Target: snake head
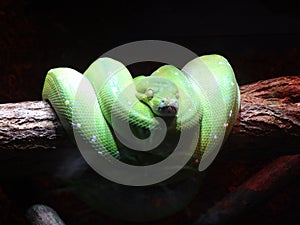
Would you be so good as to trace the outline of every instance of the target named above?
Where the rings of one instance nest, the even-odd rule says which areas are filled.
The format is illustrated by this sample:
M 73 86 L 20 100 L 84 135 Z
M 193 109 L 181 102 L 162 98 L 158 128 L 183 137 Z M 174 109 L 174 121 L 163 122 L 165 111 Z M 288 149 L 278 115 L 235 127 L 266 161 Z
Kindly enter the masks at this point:
M 138 82 L 136 82 L 136 96 L 138 99 L 149 107 L 150 107 L 154 114 L 161 116 L 176 116 L 178 112 L 179 106 L 178 102 L 179 94 L 178 90 L 175 84 L 171 81 L 167 79 L 159 77 L 143 77 L 138 79 Z

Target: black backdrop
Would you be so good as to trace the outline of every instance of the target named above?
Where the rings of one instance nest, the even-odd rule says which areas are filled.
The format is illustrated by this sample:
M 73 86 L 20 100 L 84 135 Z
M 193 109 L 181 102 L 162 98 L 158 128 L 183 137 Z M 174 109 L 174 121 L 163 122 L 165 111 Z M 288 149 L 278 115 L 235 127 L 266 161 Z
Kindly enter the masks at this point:
M 258 0 L 249 2 L 231 1 L 131 1 L 55 1 L 40 1 L 28 0 L 21 3 L 8 0 L 0 2 L 0 102 L 8 102 L 26 100 L 38 100 L 46 72 L 51 68 L 59 66 L 69 66 L 83 72 L 92 61 L 111 48 L 133 41 L 148 39 L 156 39 L 174 42 L 190 49 L 199 55 L 214 53 L 219 53 L 228 58 L 235 70 L 239 83 L 242 84 L 264 78 L 286 75 L 293 75 L 299 73 L 300 43 L 300 10 L 295 1 L 286 1 L 279 3 L 266 0 Z M 137 70 L 137 73 L 146 72 Z

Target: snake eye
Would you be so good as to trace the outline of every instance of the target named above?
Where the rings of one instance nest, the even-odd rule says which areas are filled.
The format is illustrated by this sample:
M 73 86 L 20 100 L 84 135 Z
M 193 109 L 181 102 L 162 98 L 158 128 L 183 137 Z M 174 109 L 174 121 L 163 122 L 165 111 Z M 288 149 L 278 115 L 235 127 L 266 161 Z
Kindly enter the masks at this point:
M 153 98 L 154 92 L 152 89 L 147 89 L 146 94 L 146 95 L 149 100 Z

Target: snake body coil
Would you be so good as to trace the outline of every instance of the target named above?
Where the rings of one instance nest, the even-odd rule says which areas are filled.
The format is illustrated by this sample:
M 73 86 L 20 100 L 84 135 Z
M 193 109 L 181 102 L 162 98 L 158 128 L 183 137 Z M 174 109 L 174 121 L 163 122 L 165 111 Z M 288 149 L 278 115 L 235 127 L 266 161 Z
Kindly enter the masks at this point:
M 222 145 L 228 136 L 235 122 L 240 105 L 240 94 L 233 70 L 226 59 L 219 55 L 206 55 L 192 60 L 180 70 L 174 66 L 166 65 L 158 69 L 149 76 L 140 76 L 133 79 L 130 73 L 124 65 L 117 61 L 110 58 L 99 58 L 82 74 L 73 69 L 60 67 L 50 70 L 46 77 L 43 90 L 43 99 L 50 101 L 66 131 L 72 136 L 75 131 L 100 154 L 104 156 L 109 154 L 116 158 L 120 158 L 120 151 L 113 130 L 121 136 L 128 135 L 128 130 L 124 129 L 124 123 L 154 132 L 160 124 L 158 117 L 171 118 L 175 121 L 175 129 L 181 131 L 197 126 L 200 135 L 193 139 L 197 147 L 194 157 L 199 159 L 205 155 L 209 156 L 218 145 Z M 154 136 L 149 139 L 148 144 L 156 140 Z

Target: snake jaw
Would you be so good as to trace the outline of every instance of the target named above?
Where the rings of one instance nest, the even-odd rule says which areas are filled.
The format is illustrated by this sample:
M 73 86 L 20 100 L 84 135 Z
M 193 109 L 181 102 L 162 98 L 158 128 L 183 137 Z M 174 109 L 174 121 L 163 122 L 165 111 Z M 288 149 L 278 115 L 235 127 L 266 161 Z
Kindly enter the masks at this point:
M 157 108 L 157 114 L 161 116 L 176 116 L 176 115 L 178 111 L 178 104 L 176 100 L 169 100 L 163 99 L 160 103 L 160 104 Z

